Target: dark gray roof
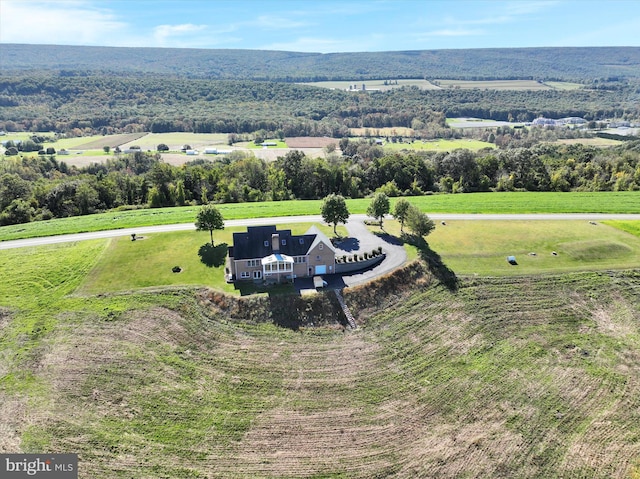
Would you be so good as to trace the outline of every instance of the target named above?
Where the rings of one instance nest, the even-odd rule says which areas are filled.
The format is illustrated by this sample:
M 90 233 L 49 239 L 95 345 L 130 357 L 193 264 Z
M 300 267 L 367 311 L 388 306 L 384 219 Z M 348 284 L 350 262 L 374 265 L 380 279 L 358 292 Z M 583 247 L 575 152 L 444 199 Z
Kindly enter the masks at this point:
M 233 247 L 229 249 L 234 259 L 253 259 L 266 257 L 274 253 L 271 241 L 273 234 L 277 233 L 279 236 L 279 252 L 286 255 L 293 256 L 305 256 L 316 238 L 316 234 L 292 235 L 291 230 L 277 230 L 275 225 L 268 226 L 252 226 L 248 227 L 246 232 L 238 232 L 233 234 Z M 284 240 L 285 244 L 281 244 Z

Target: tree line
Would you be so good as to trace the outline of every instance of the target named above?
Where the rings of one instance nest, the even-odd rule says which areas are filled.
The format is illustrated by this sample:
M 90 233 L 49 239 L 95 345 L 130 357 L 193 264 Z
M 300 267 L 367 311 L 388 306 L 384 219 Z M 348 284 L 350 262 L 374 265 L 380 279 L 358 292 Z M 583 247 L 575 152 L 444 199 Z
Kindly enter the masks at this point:
M 179 167 L 162 162 L 160 155 L 141 151 L 113 158 L 104 163 L 78 168 L 69 166 L 52 155 L 9 157 L 0 163 L 0 224 L 5 225 L 47 219 L 89 214 L 117 208 L 123 209 L 217 203 L 272 201 L 291 199 L 323 199 L 331 193 L 353 199 L 383 192 L 387 197 L 447 193 L 466 193 L 486 191 L 612 191 L 640 189 L 640 142 L 635 141 L 616 148 L 602 149 L 579 145 L 541 145 L 474 152 L 464 149 L 447 152 L 389 152 L 369 141 L 344 139 L 339 143 L 344 154 L 328 151 L 324 158 L 312 158 L 295 149 L 273 162 L 268 163 L 248 153 L 236 152 L 215 160 L 198 159 Z

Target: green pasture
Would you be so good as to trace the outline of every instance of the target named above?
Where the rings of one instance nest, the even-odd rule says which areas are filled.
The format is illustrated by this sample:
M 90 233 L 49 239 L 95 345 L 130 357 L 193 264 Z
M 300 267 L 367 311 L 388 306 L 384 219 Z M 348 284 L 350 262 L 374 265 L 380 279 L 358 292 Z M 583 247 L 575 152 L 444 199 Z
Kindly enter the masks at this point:
M 605 224 L 591 224 L 586 221 L 556 221 L 447 221 L 445 226 L 438 222 L 436 229 L 427 239 L 430 247 L 440 255 L 448 267 L 458 274 L 487 276 L 524 275 L 554 272 L 581 271 L 634 268 L 640 267 L 640 238 Z M 518 265 L 512 266 L 506 260 L 507 256 L 515 255 Z M 640 222 L 636 222 L 635 229 L 640 231 Z
M 487 213 L 504 214 L 527 213 L 629 213 L 640 214 L 640 192 L 572 192 L 568 193 L 546 192 L 502 192 L 449 195 L 429 195 L 417 197 L 407 197 L 408 201 L 428 213 Z M 65 234 L 158 225 L 194 222 L 199 206 L 188 206 L 157 209 L 144 209 L 124 211 L 112 211 L 106 213 L 36 222 L 0 227 L 0 241 Z M 240 203 L 218 205 L 225 219 L 264 218 L 281 216 L 320 215 L 322 200 L 293 200 L 278 202 Z M 371 200 L 367 198 L 346 200 L 351 214 L 364 214 Z M 392 198 L 392 208 L 396 200 Z
M 266 148 L 271 149 L 282 148 L 288 148 L 286 142 L 278 139 L 267 139 L 266 142 L 277 143 L 273 146 L 267 146 Z M 248 142 L 237 143 L 236 146 L 249 149 L 262 149 L 266 147 L 264 147 L 258 144 L 254 144 L 256 143 L 252 141 Z
M 486 148 L 496 149 L 494 144 L 478 140 L 466 139 L 456 139 L 452 140 L 440 139 L 438 140 L 417 140 L 410 142 L 394 143 L 388 142 L 383 145 L 383 148 L 395 151 L 406 150 L 448 151 L 452 151 L 456 149 L 467 149 L 473 151 L 477 151 Z
M 566 82 L 552 81 L 545 81 L 544 83 L 552 88 L 560 90 L 575 90 L 584 88 L 584 85 L 579 83 Z

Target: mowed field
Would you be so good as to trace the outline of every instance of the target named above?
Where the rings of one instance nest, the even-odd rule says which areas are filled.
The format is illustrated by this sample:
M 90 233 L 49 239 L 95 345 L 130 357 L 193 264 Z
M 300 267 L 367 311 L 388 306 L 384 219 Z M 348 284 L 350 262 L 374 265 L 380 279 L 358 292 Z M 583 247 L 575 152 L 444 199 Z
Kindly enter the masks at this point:
M 234 298 L 189 287 L 158 288 L 116 293 L 88 294 L 83 288 L 108 248 L 104 240 L 0 252 L 3 273 L 16 280 L 0 284 L 0 415 L 2 452 L 78 452 L 80 478 L 209 478 L 380 477 L 413 479 L 417 477 L 635 478 L 640 469 L 640 275 L 636 270 L 490 278 L 459 277 L 455 289 L 446 288 L 418 263 L 379 282 L 347 291 L 346 299 L 360 327 L 346 331 L 336 320 L 340 312 L 329 295 Z

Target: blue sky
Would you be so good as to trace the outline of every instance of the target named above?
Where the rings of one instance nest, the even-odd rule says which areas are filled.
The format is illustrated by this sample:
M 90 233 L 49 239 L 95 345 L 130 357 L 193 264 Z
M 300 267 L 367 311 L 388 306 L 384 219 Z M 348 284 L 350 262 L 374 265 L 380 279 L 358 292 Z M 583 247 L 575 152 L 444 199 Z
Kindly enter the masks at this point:
M 577 46 L 640 46 L 640 0 L 447 0 L 279 0 L 184 0 L 180 1 L 142 0 L 0 0 L 0 43 L 165 47 L 254 49 L 311 52 L 336 52 L 513 47 Z

